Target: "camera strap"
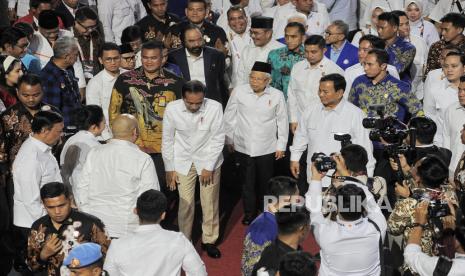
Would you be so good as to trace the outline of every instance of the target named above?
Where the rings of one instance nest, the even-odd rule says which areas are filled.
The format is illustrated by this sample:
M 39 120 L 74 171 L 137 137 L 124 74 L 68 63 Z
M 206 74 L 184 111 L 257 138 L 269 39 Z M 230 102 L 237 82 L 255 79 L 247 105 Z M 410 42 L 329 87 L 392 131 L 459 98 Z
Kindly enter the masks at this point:
M 440 256 L 437 263 L 433 273 L 433 276 L 447 276 L 450 271 L 453 264 L 453 261 L 446 257 L 442 256 Z
M 384 254 L 384 250 L 382 238 L 382 233 L 379 227 L 375 222 L 368 218 L 368 222 L 369 222 L 375 227 L 379 234 L 379 252 L 380 264 L 381 276 L 387 276 L 386 274 L 385 265 Z

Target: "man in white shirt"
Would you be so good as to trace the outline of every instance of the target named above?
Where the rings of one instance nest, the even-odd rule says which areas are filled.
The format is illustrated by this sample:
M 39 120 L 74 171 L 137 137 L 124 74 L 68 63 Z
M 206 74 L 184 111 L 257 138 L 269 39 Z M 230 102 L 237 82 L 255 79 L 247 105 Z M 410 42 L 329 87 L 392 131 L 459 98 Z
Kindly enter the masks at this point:
M 182 99 L 169 103 L 165 111 L 163 121 L 162 154 L 166 172 L 167 185 L 173 190 L 178 189 L 180 198 L 178 216 L 178 222 L 180 230 L 187 238 L 191 239 L 195 208 L 195 188 L 198 176 L 200 184 L 200 196 L 203 216 L 202 223 L 202 248 L 207 251 L 208 255 L 213 258 L 221 258 L 221 253 L 214 245 L 219 235 L 219 198 L 221 167 L 223 160 L 222 150 L 224 146 L 225 136 L 223 125 L 223 118 L 222 105 L 218 102 L 204 97 L 206 88 L 199 80 L 192 80 L 184 84 L 182 90 Z
M 372 175 L 375 163 L 372 154 L 372 143 L 369 138 L 369 130 L 363 128 L 361 123 L 365 115 L 362 110 L 347 101 L 343 96 L 345 89 L 346 83 L 343 77 L 338 74 L 329 74 L 321 78 L 319 88 L 319 93 L 320 101 L 314 103 L 307 107 L 307 108 L 300 118 L 297 129 L 295 133 L 292 146 L 290 147 L 291 155 L 291 173 L 297 178 L 301 172 L 299 161 L 305 150 L 308 150 L 307 159 L 307 164 L 311 164 L 311 158 L 314 153 L 322 153 L 329 155 L 335 152 L 339 152 L 342 144 L 334 139 L 334 134 L 339 133 L 350 134 L 352 142 L 365 148 L 368 153 L 368 162 L 367 166 L 368 176 Z M 330 179 L 324 179 L 323 186 L 328 187 L 330 183 Z M 307 169 L 308 180 L 311 179 L 310 171 Z
M 273 17 L 274 21 L 273 22 L 273 38 L 278 39 L 284 36 L 284 30 L 288 22 L 288 18 L 296 12 L 295 7 L 292 2 L 293 1 L 287 0 L 278 0 L 276 5 L 272 8 L 273 10 L 267 12 L 266 16 Z
M 138 146 L 134 144 L 139 134 L 138 124 L 136 118 L 128 114 L 121 114 L 116 117 L 112 124 L 112 130 L 114 137 L 108 144 L 93 148 L 88 155 L 81 174 L 81 179 L 77 182 L 75 197 L 76 203 L 81 210 L 100 218 L 106 226 L 110 237 L 118 238 L 132 232 L 137 226 L 137 218 L 132 212 L 138 196 L 145 191 L 151 189 L 160 189 L 154 164 L 150 156 L 140 150 Z
M 249 45 L 252 45 L 253 41 L 249 34 L 248 29 L 248 21 L 247 16 L 244 9 L 236 6 L 234 6 L 229 9 L 227 13 L 228 23 L 228 28 L 225 32 L 230 46 L 230 54 L 232 58 L 231 61 L 232 65 L 229 66 L 228 74 L 229 74 L 231 81 L 238 73 L 238 67 L 241 59 L 241 55 L 244 48 Z
M 125 237 L 113 240 L 105 258 L 104 268 L 111 276 L 128 275 L 150 275 L 179 276 L 181 273 L 181 268 L 188 276 L 207 276 L 205 265 L 196 251 L 192 244 L 182 233 L 165 230 L 160 226 L 160 222 L 166 217 L 167 200 L 163 193 L 155 190 L 148 190 L 140 195 L 137 200 L 135 211 L 139 219 L 139 224 L 134 233 Z
M 31 125 L 32 133 L 26 141 L 21 146 L 12 166 L 12 171 L 14 187 L 13 204 L 13 223 L 17 230 L 19 239 L 15 241 L 20 249 L 17 256 L 20 263 L 26 255 L 27 241 L 31 226 L 37 220 L 47 214 L 40 198 L 40 188 L 44 185 L 51 182 L 62 182 L 62 179 L 57 161 L 53 155 L 51 150 L 53 146 L 57 144 L 60 139 L 63 132 L 64 125 L 62 116 L 52 111 L 39 111 L 35 115 Z
M 316 242 L 320 245 L 321 264 L 319 272 L 319 276 L 338 275 L 357 275 L 377 276 L 381 273 L 379 243 L 384 240 L 387 227 L 386 221 L 373 196 L 365 185 L 353 178 L 347 179 L 339 186 L 335 200 L 338 209 L 336 222 L 324 217 L 322 211 L 322 179 L 326 173 L 319 172 L 313 164 L 311 168 L 312 174 L 309 190 L 306 195 L 306 206 L 310 213 L 310 219 Z M 366 217 L 362 214 L 366 212 Z
M 451 150 L 452 154 L 451 162 L 449 168 L 449 175 L 453 176 L 458 163 L 460 159 L 461 155 L 465 150 L 465 145 L 461 143 L 461 134 L 460 132 L 465 122 L 465 76 L 460 77 L 460 83 L 458 89 L 458 102 L 455 103 L 448 107 L 444 114 L 443 143 L 443 147 L 447 148 Z
M 344 71 L 333 62 L 324 56 L 326 49 L 326 43 L 323 37 L 318 35 L 312 35 L 306 39 L 304 43 L 305 51 L 305 59 L 295 64 L 292 69 L 288 89 L 288 105 L 290 128 L 291 132 L 294 133 L 296 129 L 300 117 L 310 104 L 318 100 L 319 80 L 324 76 L 328 74 L 337 73 L 344 76 Z
M 294 4 L 297 11 L 307 16 L 307 23 L 308 27 L 307 34 L 308 36 L 313 35 L 323 35 L 330 23 L 329 15 L 325 5 L 314 0 L 292 0 L 293 4 Z
M 245 215 L 242 223 L 246 225 L 250 224 L 258 210 L 263 210 L 263 196 L 267 194 L 267 187 L 268 181 L 273 175 L 274 161 L 284 157 L 288 138 L 288 120 L 284 96 L 281 91 L 268 86 L 271 80 L 271 64 L 257 61 L 252 68 L 249 84 L 241 85 L 233 90 L 226 109 L 224 118 L 226 137 L 226 142 L 236 153 L 242 172 L 242 194 Z M 261 204 L 256 206 L 257 199 Z
M 437 133 L 433 142 L 440 147 L 444 144 L 442 134 L 443 134 L 444 122 L 443 120 L 446 109 L 453 104 L 458 102 L 458 98 L 457 95 L 460 82 L 460 78 L 465 72 L 465 55 L 455 52 L 451 52 L 446 55 L 443 66 L 443 70 L 446 77 L 434 83 L 429 82 L 427 87 L 425 89 L 423 104 L 425 115 L 431 118 L 437 124 Z
M 358 53 L 359 63 L 356 64 L 346 69 L 344 75 L 346 82 L 346 89 L 344 93 L 344 98 L 346 99 L 348 98 L 353 81 L 358 77 L 365 74 L 363 64 L 367 55 L 369 51 L 375 48 L 380 49 L 385 49 L 385 42 L 380 38 L 376 36 L 368 34 L 361 37 L 358 43 L 359 43 Z M 392 65 L 388 64 L 387 69 L 388 73 L 397 79 L 400 79 L 397 69 Z
M 121 71 L 120 67 L 121 63 L 121 56 L 119 47 L 113 43 L 108 42 L 103 44 L 102 48 L 99 55 L 99 61 L 103 66 L 105 68 L 92 78 L 89 82 L 86 89 L 86 104 L 91 105 L 99 105 L 103 110 L 106 122 L 105 130 L 101 133 L 101 140 L 107 140 L 112 137 L 109 122 L 109 113 L 108 113 L 112 91 L 115 82 Z
M 249 45 L 245 46 L 242 52 L 237 71 L 237 75 L 233 75 L 232 83 L 234 88 L 240 85 L 248 84 L 249 82 L 248 78 L 251 71 L 251 69 L 256 61 L 262 62 L 266 62 L 270 51 L 282 47 L 283 45 L 272 38 L 273 36 L 273 18 L 260 16 L 252 18 L 250 33 L 254 45 Z
M 105 41 L 110 42 L 114 42 L 119 45 L 121 44 L 121 38 L 122 32 L 126 27 L 131 26 L 147 15 L 146 9 L 143 5 L 142 1 L 132 0 L 99 0 L 97 4 L 99 17 L 103 26 Z

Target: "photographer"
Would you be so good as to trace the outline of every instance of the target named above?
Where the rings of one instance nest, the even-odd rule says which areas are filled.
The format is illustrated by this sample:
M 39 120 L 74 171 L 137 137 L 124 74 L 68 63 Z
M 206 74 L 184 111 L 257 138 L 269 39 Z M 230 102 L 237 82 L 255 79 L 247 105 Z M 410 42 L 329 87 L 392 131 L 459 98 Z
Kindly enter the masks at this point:
M 460 222 L 456 221 L 458 226 L 456 229 L 453 223 L 444 227 L 445 228 L 455 229 L 455 258 L 449 261 L 448 259 L 436 256 L 432 257 L 422 252 L 421 247 L 423 232 L 428 222 L 428 207 L 429 203 L 425 200 L 419 204 L 415 210 L 415 226 L 412 230 L 406 247 L 404 253 L 404 257 L 407 264 L 412 270 L 422 276 L 428 276 L 432 275 L 441 276 L 445 276 L 464 275 L 465 267 L 465 249 L 465 224 L 463 219 L 460 215 Z
M 367 172 L 368 155 L 366 150 L 361 145 L 351 144 L 342 148 L 340 152 L 332 156 L 332 157 L 336 164 L 335 176 L 350 176 L 355 178 L 366 185 L 369 191 L 372 193 L 379 205 L 381 204 L 386 194 L 386 182 L 383 178 L 378 176 L 374 177 L 368 177 Z M 337 179 L 333 179 L 331 184 L 325 192 L 325 196 L 328 197 L 337 194 L 337 189 L 343 182 Z
M 346 180 L 342 186 L 337 189 L 337 197 L 338 213 L 335 221 L 329 220 L 323 216 L 321 195 L 322 191 L 322 180 L 324 173 L 319 172 L 313 163 L 311 167 L 312 179 L 309 189 L 306 195 L 306 206 L 309 211 L 315 239 L 320 247 L 321 263 L 319 276 L 334 275 L 364 275 L 369 276 L 380 275 L 381 270 L 380 263 L 379 241 L 384 239 L 387 225 L 384 217 L 372 194 L 368 191 L 367 187 L 355 180 Z M 363 216 L 366 211 L 367 215 Z
M 446 200 L 453 203 L 456 202 L 456 198 L 455 193 L 450 190 L 449 186 L 446 186 L 448 175 L 448 169 L 444 162 L 436 156 L 432 155 L 428 155 L 418 161 L 412 169 L 406 180 L 402 184 L 396 183 L 396 193 L 400 199 L 396 203 L 393 211 L 388 219 L 389 233 L 393 235 L 403 235 L 404 241 L 408 240 L 411 232 L 415 225 L 414 211 L 419 201 L 424 198 L 434 199 L 439 201 Z M 439 245 L 440 233 L 435 233 L 436 225 L 430 223 L 424 229 L 421 239 L 421 247 L 422 251 L 430 256 L 436 255 Z M 444 221 L 443 214 L 438 222 Z M 401 270 L 407 270 L 405 263 Z M 401 157 L 402 163 L 405 164 L 405 158 Z M 413 195 L 411 191 L 415 192 Z

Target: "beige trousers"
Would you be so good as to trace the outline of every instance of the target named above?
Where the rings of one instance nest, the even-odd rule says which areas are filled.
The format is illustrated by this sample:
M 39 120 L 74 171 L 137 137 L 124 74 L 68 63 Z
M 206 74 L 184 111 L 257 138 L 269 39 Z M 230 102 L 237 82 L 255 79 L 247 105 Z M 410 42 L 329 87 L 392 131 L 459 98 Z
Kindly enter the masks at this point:
M 221 166 L 213 172 L 213 183 L 205 187 L 204 185 L 200 185 L 200 198 L 203 217 L 202 226 L 202 243 L 215 243 L 219 235 L 219 196 L 220 184 Z M 179 200 L 178 221 L 180 231 L 189 239 L 191 239 L 192 228 L 195 210 L 195 186 L 197 182 L 198 174 L 193 163 L 187 176 L 176 172 L 178 183 Z

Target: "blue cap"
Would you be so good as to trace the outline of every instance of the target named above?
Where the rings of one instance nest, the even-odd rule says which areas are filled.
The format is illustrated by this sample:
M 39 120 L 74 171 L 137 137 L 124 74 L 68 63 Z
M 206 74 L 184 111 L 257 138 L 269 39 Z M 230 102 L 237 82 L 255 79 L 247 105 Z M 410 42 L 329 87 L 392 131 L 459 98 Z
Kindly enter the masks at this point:
M 63 263 L 66 266 L 70 268 L 80 268 L 88 266 L 98 261 L 102 258 L 101 247 L 99 244 L 89 242 L 89 243 L 80 244 L 72 249 L 69 254 L 65 259 Z

